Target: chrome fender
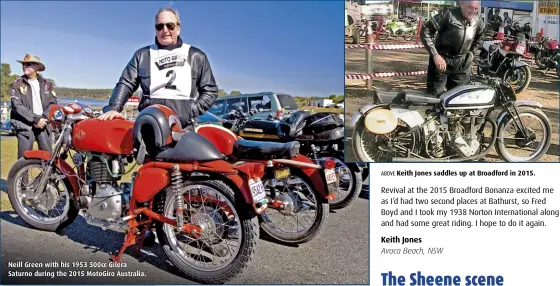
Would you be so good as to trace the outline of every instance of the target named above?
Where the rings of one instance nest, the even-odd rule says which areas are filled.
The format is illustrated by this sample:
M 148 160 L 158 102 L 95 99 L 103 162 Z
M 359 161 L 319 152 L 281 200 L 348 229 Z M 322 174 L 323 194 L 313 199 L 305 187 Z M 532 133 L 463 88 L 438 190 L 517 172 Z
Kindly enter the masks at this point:
M 362 107 L 356 112 L 354 114 L 351 121 L 350 126 L 354 128 L 359 120 L 363 117 L 367 115 L 369 111 L 378 108 L 386 108 L 391 110 L 395 115 L 398 118 L 404 122 L 412 128 L 416 126 L 422 125 L 425 121 L 421 114 L 417 111 L 414 111 L 407 109 L 395 107 L 391 107 L 387 104 L 370 104 Z
M 512 64 L 512 66 L 516 68 L 520 68 L 526 66 L 527 66 L 529 65 L 525 62 L 517 60 L 514 60 Z
M 538 102 L 529 100 L 519 100 L 514 103 L 516 107 L 529 107 L 538 109 L 542 109 L 542 104 Z M 500 125 L 508 114 L 509 113 L 505 110 L 501 112 L 497 118 L 497 123 L 499 127 Z

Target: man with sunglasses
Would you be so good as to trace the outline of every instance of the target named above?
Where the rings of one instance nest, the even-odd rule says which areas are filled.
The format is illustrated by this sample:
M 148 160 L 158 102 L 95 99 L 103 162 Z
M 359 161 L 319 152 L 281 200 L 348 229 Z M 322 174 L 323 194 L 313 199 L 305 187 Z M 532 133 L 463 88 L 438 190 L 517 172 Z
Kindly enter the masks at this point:
M 23 60 L 19 61 L 22 65 L 24 75 L 17 78 L 11 83 L 9 93 L 10 91 L 12 109 L 10 114 L 12 127 L 15 131 L 18 142 L 18 159 L 22 157 L 24 152 L 33 149 L 33 143 L 37 141 L 39 149 L 52 152 L 52 140 L 50 137 L 51 131 L 47 121 L 50 106 L 57 103 L 56 96 L 54 89 L 55 87 L 52 81 L 46 79 L 37 72 L 45 71 L 45 67 L 39 57 L 26 54 Z
M 137 50 L 125 68 L 112 94 L 108 105 L 103 108 L 103 114 L 97 118 L 101 120 L 110 120 L 114 118 L 125 118 L 121 113 L 125 105 L 134 92 L 140 87 L 142 91 L 141 99 L 138 108 L 139 112 L 152 104 L 162 104 L 172 109 L 179 117 L 183 127 L 191 126 L 193 119 L 207 111 L 213 104 L 218 94 L 218 89 L 207 57 L 201 50 L 183 42 L 179 35 L 181 26 L 178 12 L 168 7 L 159 11 L 156 15 L 155 30 L 156 35 L 154 44 Z

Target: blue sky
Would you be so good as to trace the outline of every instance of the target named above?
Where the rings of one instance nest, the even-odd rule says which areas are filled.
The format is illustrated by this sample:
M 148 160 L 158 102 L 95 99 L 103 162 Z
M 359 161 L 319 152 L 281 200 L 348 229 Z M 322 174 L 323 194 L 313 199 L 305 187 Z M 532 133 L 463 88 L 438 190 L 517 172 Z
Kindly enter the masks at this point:
M 171 3 L 179 11 L 182 23 L 181 36 L 185 42 L 201 49 L 207 54 L 219 87 L 227 91 L 255 92 L 266 91 L 284 92 L 297 96 L 327 96 L 331 94 L 344 94 L 343 1 L 181 1 Z M 170 1 L 136 2 L 117 1 L 81 2 L 68 1 L 6 2 L 1 3 L 1 62 L 10 64 L 13 73 L 21 74 L 21 65 L 15 62 L 27 53 L 39 55 L 47 67 L 44 75 L 55 80 L 58 86 L 81 88 L 113 88 L 127 63 L 135 50 L 153 43 L 155 14 L 159 9 L 169 5 Z

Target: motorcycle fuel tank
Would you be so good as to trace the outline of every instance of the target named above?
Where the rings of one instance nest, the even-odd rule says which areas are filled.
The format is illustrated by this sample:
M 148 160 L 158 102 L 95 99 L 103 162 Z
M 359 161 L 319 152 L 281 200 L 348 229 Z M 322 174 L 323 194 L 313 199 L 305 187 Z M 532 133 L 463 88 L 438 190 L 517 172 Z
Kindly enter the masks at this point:
M 227 156 L 232 154 L 234 145 L 234 143 L 240 138 L 229 129 L 211 124 L 206 124 L 195 127 L 195 132 L 202 136 L 208 140 L 223 154 Z
M 77 151 L 85 151 L 112 154 L 125 155 L 133 154 L 133 135 L 132 131 L 134 123 L 133 121 L 118 119 L 103 121 L 94 118 L 79 122 L 74 126 L 72 134 L 72 142 Z
M 475 109 L 488 108 L 494 106 L 495 98 L 496 94 L 495 90 L 488 86 L 484 85 L 467 85 L 463 86 L 460 86 L 447 91 L 441 95 L 442 104 L 443 108 L 448 110 L 455 109 Z
M 278 132 L 277 129 L 278 123 L 273 121 L 265 120 L 250 120 L 245 123 L 243 127 L 239 132 L 239 136 L 245 138 L 258 139 L 262 139 L 279 140 Z
M 550 40 L 546 41 L 546 48 L 549 49 L 553 50 L 558 49 L 558 42 L 554 40 Z

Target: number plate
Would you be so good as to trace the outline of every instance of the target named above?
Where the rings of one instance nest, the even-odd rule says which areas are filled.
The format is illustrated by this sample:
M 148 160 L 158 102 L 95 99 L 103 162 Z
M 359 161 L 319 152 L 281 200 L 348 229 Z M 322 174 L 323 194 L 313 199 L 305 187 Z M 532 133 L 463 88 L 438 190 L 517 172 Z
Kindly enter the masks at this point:
M 335 183 L 338 179 L 336 175 L 336 173 L 334 169 L 327 169 L 325 172 L 325 173 L 327 184 Z
M 264 191 L 264 186 L 261 180 L 259 180 L 255 182 L 252 180 L 250 180 L 249 183 L 250 189 L 253 197 L 253 201 L 256 202 L 263 200 L 266 196 L 265 189 Z
M 527 48 L 523 45 L 518 45 L 516 48 L 516 52 L 520 54 L 524 54 L 525 52 L 525 48 Z
M 275 172 L 275 178 L 279 180 L 280 179 L 286 178 L 290 176 L 290 169 L 288 168 L 285 168 L 281 169 L 276 169 Z

